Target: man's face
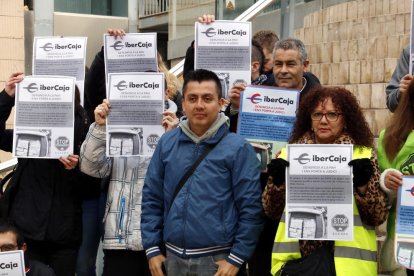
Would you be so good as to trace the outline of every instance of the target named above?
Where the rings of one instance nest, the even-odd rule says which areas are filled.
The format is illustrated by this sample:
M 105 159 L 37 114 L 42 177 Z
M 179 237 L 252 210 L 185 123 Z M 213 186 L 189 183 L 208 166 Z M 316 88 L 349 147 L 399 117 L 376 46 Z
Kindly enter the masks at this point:
M 16 241 L 16 236 L 14 233 L 10 232 L 5 232 L 7 233 L 1 233 L 0 236 L 0 248 L 2 252 L 7 251 L 9 251 L 18 250 L 17 239 Z
M 273 56 L 272 52 L 265 48 L 263 48 L 264 59 L 263 66 L 265 72 L 271 72 L 273 69 Z
M 219 112 L 223 104 L 223 100 L 218 98 L 217 88 L 216 83 L 212 80 L 207 81 L 203 81 L 200 83 L 196 81 L 190 81 L 187 85 L 182 102 L 184 111 L 189 122 L 190 128 L 196 135 L 201 136 L 207 131 L 217 118 Z
M 308 61 L 304 61 L 304 65 L 301 61 L 299 52 L 297 50 L 289 49 L 288 50 L 278 49 L 275 53 L 274 58 L 274 62 L 273 73 L 278 87 L 290 88 L 299 90 L 303 88 L 303 84 L 302 77 L 303 79 L 303 74 L 307 69 Z

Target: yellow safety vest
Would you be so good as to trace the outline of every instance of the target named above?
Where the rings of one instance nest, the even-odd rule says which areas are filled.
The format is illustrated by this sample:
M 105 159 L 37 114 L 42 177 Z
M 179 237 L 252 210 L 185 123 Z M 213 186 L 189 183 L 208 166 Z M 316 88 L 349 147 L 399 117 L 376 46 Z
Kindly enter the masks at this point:
M 377 251 L 375 227 L 364 225 L 361 220 L 358 209 L 354 200 L 353 208 L 354 218 L 354 240 L 350 241 L 335 241 L 334 254 L 335 269 L 337 276 L 349 276 L 362 275 L 366 276 L 377 275 Z M 287 261 L 301 258 L 298 240 L 288 239 L 285 238 L 285 211 L 281 218 L 275 238 L 272 253 L 272 264 L 271 272 L 274 276 Z M 353 159 L 371 158 L 372 148 L 354 146 Z M 287 159 L 286 148 L 284 148 L 278 158 Z

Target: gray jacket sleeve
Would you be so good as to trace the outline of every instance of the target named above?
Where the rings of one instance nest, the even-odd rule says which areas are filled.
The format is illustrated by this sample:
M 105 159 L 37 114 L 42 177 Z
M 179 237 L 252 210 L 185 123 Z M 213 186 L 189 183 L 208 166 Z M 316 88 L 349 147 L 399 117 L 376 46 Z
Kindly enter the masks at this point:
M 409 73 L 410 49 L 409 44 L 403 50 L 399 60 L 390 80 L 386 88 L 386 101 L 388 109 L 392 112 L 394 112 L 398 104 L 399 98 L 399 89 L 400 81 L 405 75 Z
M 106 157 L 106 127 L 98 125 L 94 122 L 90 127 L 89 131 L 81 147 L 80 158 L 79 162 L 81 171 L 86 174 L 98 178 L 103 178 L 109 176 L 112 166 L 112 158 Z

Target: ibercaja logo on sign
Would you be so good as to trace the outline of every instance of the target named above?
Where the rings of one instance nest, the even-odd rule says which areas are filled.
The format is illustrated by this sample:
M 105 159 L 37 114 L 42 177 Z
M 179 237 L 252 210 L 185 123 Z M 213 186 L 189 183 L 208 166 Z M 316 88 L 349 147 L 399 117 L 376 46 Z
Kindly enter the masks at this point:
M 147 144 L 151 149 L 155 149 L 157 145 L 160 138 L 157 134 L 150 134 L 147 138 Z
M 64 151 L 68 149 L 70 144 L 70 142 L 68 138 L 63 136 L 59 136 L 55 141 L 55 147 L 60 151 Z
M 247 35 L 247 32 L 244 30 L 238 30 L 234 29 L 228 30 L 217 29 L 217 32 L 215 28 L 211 27 L 202 32 L 205 36 L 210 38 L 216 35 L 227 36 L 243 36 Z
M 132 43 L 128 42 L 116 41 L 114 44 L 109 46 L 110 48 L 111 46 L 114 50 L 119 51 L 125 48 L 148 48 L 152 47 L 152 43 L 148 42 L 142 42 Z
M 59 84 L 53 85 L 55 84 L 51 85 L 40 84 L 38 87 L 37 83 L 35 83 L 33 82 L 22 88 L 28 91 L 30 93 L 34 93 L 40 90 L 41 91 L 53 91 L 66 92 L 70 90 L 70 87 L 65 85 L 57 85 Z
M 127 85 L 127 82 L 124 80 L 122 80 L 113 86 L 116 88 L 120 91 L 122 91 L 128 88 L 150 88 L 154 90 L 155 89 L 159 88 L 159 84 L 154 82 L 150 83 L 149 82 L 139 83 L 135 83 L 130 81 Z
M 332 218 L 331 223 L 332 226 L 336 231 L 341 232 L 345 231 L 347 229 L 349 225 L 349 221 L 347 217 L 346 216 L 342 214 L 337 214 L 339 215 L 336 215 Z
M 83 47 L 79 44 L 71 44 L 73 43 L 66 44 L 60 45 L 62 44 L 53 44 L 49 42 L 47 44 L 46 42 L 43 46 L 39 46 L 39 48 L 43 49 L 45 52 L 49 52 L 55 49 L 56 50 L 71 50 L 69 49 L 77 50 L 82 48 Z

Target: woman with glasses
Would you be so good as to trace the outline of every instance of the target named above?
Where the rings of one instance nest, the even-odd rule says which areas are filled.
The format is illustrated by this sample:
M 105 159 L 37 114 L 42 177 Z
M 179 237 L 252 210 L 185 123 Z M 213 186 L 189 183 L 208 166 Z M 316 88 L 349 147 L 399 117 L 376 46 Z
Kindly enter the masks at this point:
M 293 131 L 289 140 L 291 144 L 354 144 L 354 159 L 349 163 L 353 170 L 354 221 L 363 221 L 354 225 L 354 240 L 350 241 L 306 240 L 285 240 L 284 210 L 285 206 L 285 174 L 286 168 L 289 164 L 284 155 L 272 160 L 268 167 L 269 176 L 267 185 L 263 194 L 263 205 L 265 212 L 269 217 L 278 218 L 282 217 L 276 236 L 272 254 L 272 274 L 278 273 L 286 262 L 308 256 L 317 250 L 324 250 L 329 258 L 322 262 L 330 262 L 334 268 L 336 275 L 377 275 L 376 252 L 376 239 L 374 227 L 385 221 L 387 213 L 385 202 L 385 195 L 379 187 L 379 173 L 376 154 L 373 150 L 373 136 L 354 95 L 347 90 L 337 87 L 318 87 L 306 95 L 301 101 Z
M 388 202 L 390 209 L 387 224 L 387 238 L 382 248 L 381 255 L 381 264 L 385 271 L 390 271 L 394 275 L 414 275 L 414 271 L 407 269 L 406 274 L 404 268 L 396 264 L 394 256 L 394 240 L 395 228 L 396 206 L 396 196 L 398 189 L 402 184 L 402 175 L 414 175 L 414 160 L 413 156 L 414 150 L 414 81 L 411 81 L 406 91 L 400 90 L 399 103 L 385 130 L 380 133 L 378 144 L 378 151 L 379 167 L 382 172 L 380 181 L 381 187 L 386 193 L 388 197 Z

